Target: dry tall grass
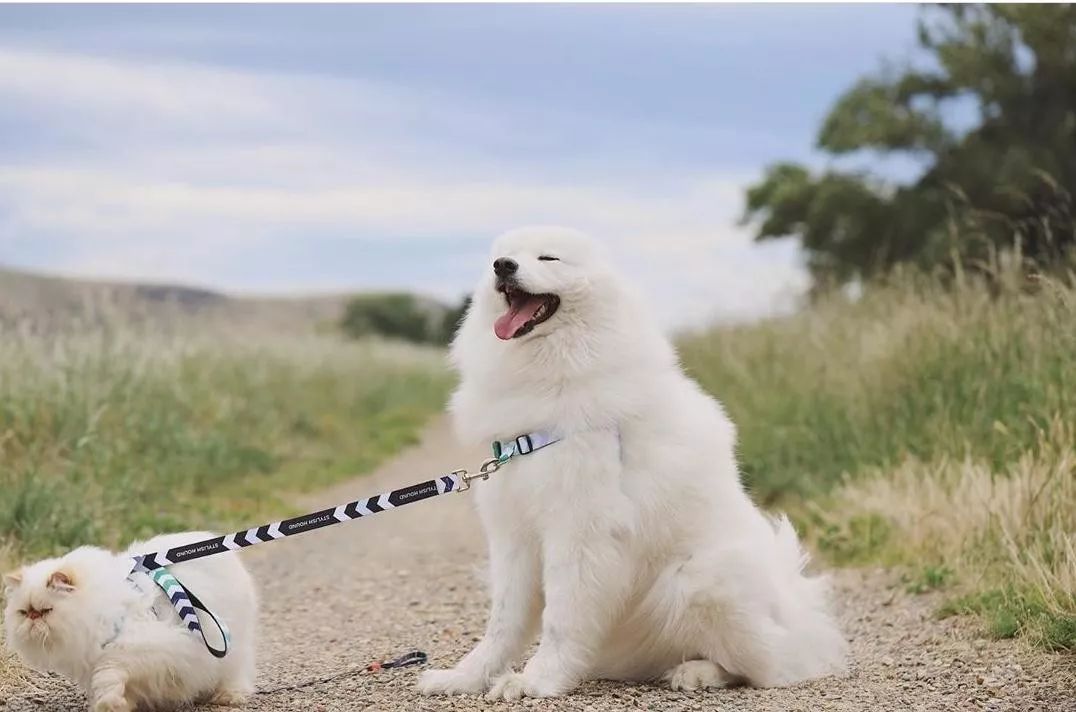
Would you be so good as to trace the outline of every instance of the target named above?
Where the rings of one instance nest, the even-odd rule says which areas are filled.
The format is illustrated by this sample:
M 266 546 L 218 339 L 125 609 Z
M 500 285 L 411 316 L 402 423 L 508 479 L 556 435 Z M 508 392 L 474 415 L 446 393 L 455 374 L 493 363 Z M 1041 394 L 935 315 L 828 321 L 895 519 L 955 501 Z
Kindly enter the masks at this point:
M 425 418 L 442 407 L 450 381 L 440 351 L 382 342 L 355 342 L 309 331 L 294 335 L 262 329 L 212 329 L 139 327 L 111 321 L 103 328 L 40 331 L 25 324 L 0 328 L 0 560 L 51 554 L 84 543 L 119 544 L 132 537 L 196 526 L 224 527 L 286 509 L 287 494 L 364 471 L 413 438 Z
M 123 545 L 134 538 L 189 528 L 231 529 L 289 512 L 289 494 L 364 472 L 414 438 L 427 416 L 441 409 L 450 383 L 442 351 L 375 341 L 356 342 L 317 331 L 311 323 L 292 330 L 265 319 L 207 318 L 163 306 L 149 313 L 127 314 L 119 303 L 110 302 L 5 320 L 0 317 L 0 572 L 18 562 L 64 551 L 82 544 Z M 0 651 L 0 694 L 22 674 L 6 653 Z
M 832 496 L 809 505 L 815 525 L 809 529 L 819 547 L 837 555 L 851 551 L 908 567 L 910 587 L 921 590 L 957 583 L 957 591 L 971 592 L 943 609 L 950 612 L 974 611 L 986 614 L 994 632 L 1003 635 L 1021 633 L 1050 648 L 1072 648 L 1076 610 L 1076 437 L 1072 425 L 1056 420 L 1037 446 L 1000 472 L 984 461 L 943 457 L 929 464 L 911 459 L 892 470 L 878 471 L 845 483 Z M 873 525 L 877 534 L 873 548 L 863 549 L 862 535 Z
M 1049 647 L 1076 649 L 1076 595 L 1073 550 L 1076 533 L 1076 289 L 1073 279 L 1029 279 L 1011 264 L 997 267 L 991 280 L 962 277 L 947 285 L 927 276 L 906 273 L 869 287 L 858 301 L 835 295 L 785 319 L 684 337 L 680 351 L 689 370 L 726 405 L 739 428 L 741 454 L 748 482 L 762 500 L 793 510 L 818 547 L 839 562 L 879 561 L 906 565 L 912 589 L 947 587 L 955 597 L 948 610 L 982 613 L 997 635 L 1024 633 Z

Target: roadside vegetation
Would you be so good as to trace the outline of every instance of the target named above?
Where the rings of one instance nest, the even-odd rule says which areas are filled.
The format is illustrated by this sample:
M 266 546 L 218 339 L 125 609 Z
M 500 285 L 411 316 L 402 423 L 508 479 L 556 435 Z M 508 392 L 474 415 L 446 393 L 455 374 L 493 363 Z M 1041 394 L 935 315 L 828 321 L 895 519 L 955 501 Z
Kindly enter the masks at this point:
M 87 542 L 119 547 L 134 538 L 171 530 L 238 527 L 288 512 L 288 495 L 368 471 L 382 459 L 415 440 L 422 423 L 441 408 L 451 382 L 440 351 L 374 340 L 350 341 L 330 335 L 182 328 L 170 332 L 121 325 L 36 333 L 30 323 L 3 326 L 0 343 L 0 564 L 53 554 Z
M 748 483 L 763 502 L 790 509 L 816 549 L 835 563 L 900 565 L 909 591 L 944 590 L 950 595 L 940 614 L 978 613 L 991 633 L 1003 637 L 1021 635 L 1049 649 L 1076 651 L 1076 283 L 1073 278 L 1030 278 L 1016 265 L 995 265 L 993 270 L 948 281 L 900 270 L 873 284 L 856 300 L 835 292 L 789 318 L 687 336 L 680 345 L 689 372 L 724 402 L 740 431 L 740 451 Z
M 353 338 L 364 338 L 375 336 L 406 341 L 411 343 L 444 346 L 450 342 L 467 308 L 470 299 L 465 299 L 457 305 L 452 306 L 404 292 L 361 294 L 351 298 L 346 304 L 338 326 L 342 333 Z
M 773 163 L 746 192 L 744 220 L 758 240 L 796 238 L 812 277 L 811 304 L 795 317 L 688 338 L 683 344 L 685 360 L 702 382 L 726 402 L 740 429 L 747 477 L 762 499 L 791 509 L 817 548 L 836 562 L 902 565 L 909 591 L 946 590 L 949 598 L 941 614 L 977 613 L 994 636 L 1022 636 L 1049 649 L 1076 651 L 1076 290 L 1074 286 L 1076 163 L 1076 118 L 1071 100 L 1076 74 L 1076 10 L 1070 5 L 970 4 L 921 7 L 916 49 L 857 79 L 834 103 L 816 133 L 815 147 L 829 158 L 822 169 L 789 161 Z M 914 176 L 894 177 L 892 158 L 919 166 Z M 863 294 L 859 300 L 845 297 L 850 284 Z

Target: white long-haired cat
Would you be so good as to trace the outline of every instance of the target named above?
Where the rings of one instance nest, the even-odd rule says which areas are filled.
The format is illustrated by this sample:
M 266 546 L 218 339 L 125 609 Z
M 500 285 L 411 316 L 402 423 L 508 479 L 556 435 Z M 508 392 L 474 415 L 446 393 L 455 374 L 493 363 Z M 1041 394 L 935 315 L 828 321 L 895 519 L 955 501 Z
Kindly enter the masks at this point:
M 236 554 L 223 554 L 172 566 L 169 570 L 231 629 L 229 653 L 222 659 L 211 656 L 200 636 L 187 630 L 161 589 L 145 575 L 127 581 L 132 555 L 164 550 L 215 536 L 205 531 L 165 535 L 132 545 L 125 554 L 117 554 L 95 547 L 81 547 L 62 557 L 38 562 L 6 576 L 5 633 L 7 644 L 30 668 L 60 673 L 86 690 L 92 712 L 129 712 L 137 708 L 162 708 L 201 700 L 223 705 L 241 705 L 253 690 L 255 667 L 255 631 L 257 607 L 254 583 Z

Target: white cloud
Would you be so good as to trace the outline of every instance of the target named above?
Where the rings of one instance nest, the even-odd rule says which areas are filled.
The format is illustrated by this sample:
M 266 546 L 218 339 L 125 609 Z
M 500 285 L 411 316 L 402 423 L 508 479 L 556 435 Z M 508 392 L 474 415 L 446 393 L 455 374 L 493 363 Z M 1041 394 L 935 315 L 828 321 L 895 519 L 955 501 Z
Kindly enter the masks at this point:
M 154 64 L 51 53 L 0 50 L 0 106 L 14 107 L 48 137 L 78 135 L 80 149 L 63 156 L 50 150 L 0 166 L 0 243 L 13 236 L 60 236 L 76 249 L 55 257 L 52 264 L 65 270 L 136 278 L 213 280 L 225 263 L 248 250 L 270 250 L 296 235 L 327 233 L 387 243 L 406 237 L 457 239 L 461 235 L 490 236 L 514 225 L 539 222 L 575 225 L 615 244 L 627 267 L 658 294 L 659 311 L 672 323 L 682 324 L 714 316 L 757 316 L 778 306 L 784 292 L 803 289 L 803 274 L 791 250 L 753 251 L 746 234 L 734 225 L 747 175 L 657 175 L 631 169 L 631 161 L 608 146 L 563 170 L 538 163 L 530 149 L 546 140 L 520 118 L 454 98 L 351 80 L 256 73 L 180 64 Z M 547 118 L 554 134 L 583 119 L 550 113 Z M 459 276 L 462 291 L 471 274 Z
M 128 126 L 164 120 L 189 127 L 211 128 L 218 122 L 264 121 L 274 115 L 274 103 L 258 89 L 258 83 L 247 75 L 211 68 L 170 64 L 148 65 L 77 55 L 4 49 L 0 49 L 0 93 L 9 102 L 27 102 L 53 113 L 56 120 L 75 120 L 114 121 Z
M 644 248 L 650 238 L 664 237 L 663 249 L 699 249 L 719 237 L 722 215 L 738 185 L 734 182 L 709 180 L 685 187 L 680 195 L 651 197 L 643 192 L 599 186 L 577 186 L 499 182 L 372 181 L 306 190 L 283 187 L 195 184 L 188 182 L 155 182 L 101 170 L 76 170 L 57 167 L 0 168 L 0 187 L 18 205 L 23 224 L 27 229 L 83 231 L 97 239 L 138 231 L 151 232 L 187 221 L 240 221 L 260 230 L 283 225 L 305 227 L 348 226 L 364 234 L 434 234 L 485 233 L 501 230 L 520 222 L 573 222 L 598 233 L 624 238 Z

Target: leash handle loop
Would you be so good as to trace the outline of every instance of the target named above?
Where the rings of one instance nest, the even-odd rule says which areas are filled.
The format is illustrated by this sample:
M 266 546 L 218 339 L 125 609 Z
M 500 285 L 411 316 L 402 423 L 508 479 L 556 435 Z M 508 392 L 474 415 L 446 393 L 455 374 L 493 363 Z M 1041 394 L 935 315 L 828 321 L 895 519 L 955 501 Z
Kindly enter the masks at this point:
M 216 616 L 201 600 L 174 577 L 166 568 L 162 567 L 150 572 L 151 578 L 166 594 L 182 620 L 190 631 L 200 634 L 208 651 L 216 658 L 224 658 L 227 654 L 230 641 L 230 633 L 225 623 Z M 220 635 L 221 645 L 219 647 L 211 643 L 198 615 L 199 610 L 213 623 Z

